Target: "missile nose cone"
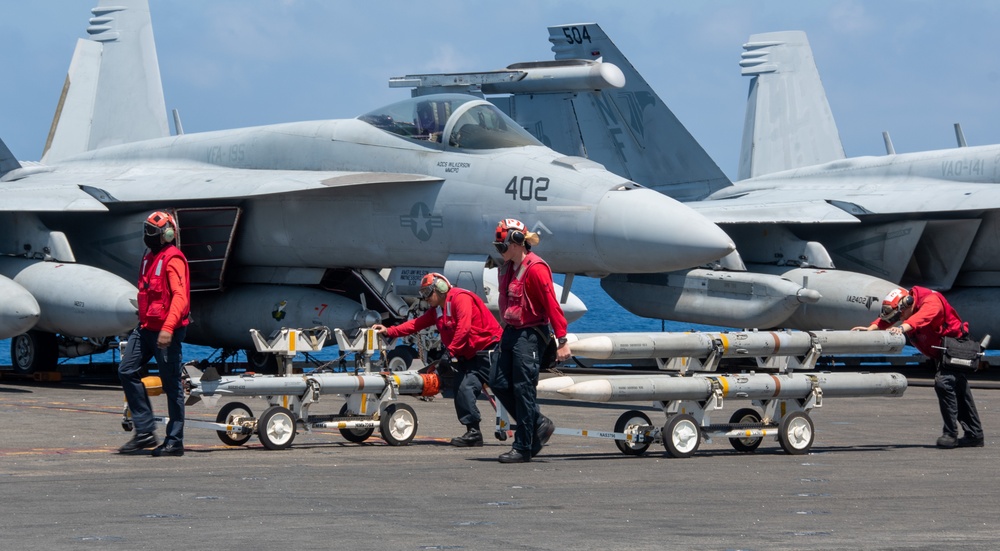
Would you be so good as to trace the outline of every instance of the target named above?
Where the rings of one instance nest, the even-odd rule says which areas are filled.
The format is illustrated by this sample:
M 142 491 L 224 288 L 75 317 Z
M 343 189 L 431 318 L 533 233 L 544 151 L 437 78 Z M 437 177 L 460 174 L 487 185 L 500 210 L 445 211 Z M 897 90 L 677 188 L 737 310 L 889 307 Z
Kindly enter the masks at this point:
M 595 379 L 597 380 L 584 381 L 565 388 L 557 390 L 558 393 L 575 400 L 605 402 L 609 400 L 612 394 L 612 385 L 610 381 L 606 379 Z
M 667 196 L 649 189 L 610 190 L 598 203 L 595 220 L 595 236 L 597 251 L 611 273 L 649 273 L 682 270 L 720 259 L 735 250 L 735 245 L 725 232 L 699 213 Z

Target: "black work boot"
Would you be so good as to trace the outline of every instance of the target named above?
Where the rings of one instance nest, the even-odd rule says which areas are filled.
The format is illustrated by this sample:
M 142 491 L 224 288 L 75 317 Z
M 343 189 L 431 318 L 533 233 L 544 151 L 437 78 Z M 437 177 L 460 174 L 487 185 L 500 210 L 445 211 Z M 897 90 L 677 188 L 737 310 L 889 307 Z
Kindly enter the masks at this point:
M 157 444 L 157 439 L 153 433 L 136 433 L 131 440 L 119 448 L 118 453 L 123 454 L 133 454 L 143 449 L 154 448 Z
M 938 438 L 937 443 L 937 447 L 947 449 L 951 449 L 956 447 L 958 443 L 957 439 L 951 435 L 945 434 Z
M 451 441 L 451 445 L 457 447 L 482 447 L 484 442 L 482 434 L 480 430 L 477 426 L 469 425 L 466 433 L 461 436 L 453 438 Z
M 976 437 L 969 434 L 965 434 L 965 435 L 957 440 L 957 447 L 984 447 L 984 436 Z

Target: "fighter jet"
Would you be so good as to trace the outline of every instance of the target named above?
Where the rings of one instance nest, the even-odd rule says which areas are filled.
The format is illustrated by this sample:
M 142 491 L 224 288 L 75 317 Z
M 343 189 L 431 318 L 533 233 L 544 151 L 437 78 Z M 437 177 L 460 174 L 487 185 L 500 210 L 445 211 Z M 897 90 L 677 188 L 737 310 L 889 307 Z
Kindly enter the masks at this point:
M 543 236 L 541 251 L 555 272 L 596 275 L 621 272 L 659 272 L 690 267 L 726 255 L 734 246 L 723 230 L 679 202 L 612 173 L 590 160 L 564 155 L 545 146 L 495 106 L 475 96 L 448 94 L 407 99 L 349 119 L 301 122 L 170 136 L 148 5 L 145 0 L 103 0 L 92 12 L 85 40 L 79 40 L 41 162 L 19 162 L 0 141 L 0 253 L 0 291 L 19 300 L 2 302 L 0 328 L 21 332 L 12 344 L 15 368 L 25 372 L 49 367 L 56 360 L 57 337 L 97 344 L 136 325 L 134 277 L 142 254 L 141 223 L 150 210 L 170 210 L 179 221 L 179 246 L 191 262 L 192 321 L 186 342 L 235 349 L 252 347 L 249 331 L 322 325 L 348 330 L 405 315 L 408 306 L 378 270 L 439 271 L 484 294 L 483 275 L 498 220 L 517 217 Z
M 1000 199 L 994 167 L 1000 146 L 966 147 L 942 151 L 846 159 L 805 35 L 799 32 L 754 35 L 746 45 L 741 65 L 744 75 L 752 76 L 738 183 L 729 180 L 597 24 L 549 26 L 549 38 L 558 63 L 612 63 L 622 70 L 626 83 L 620 88 L 597 90 L 549 90 L 550 94 L 513 92 L 504 97 L 489 97 L 548 145 L 560 151 L 582 153 L 616 173 L 681 200 L 720 225 L 734 238 L 738 251 L 703 268 L 660 274 L 616 274 L 602 279 L 602 287 L 625 308 L 641 316 L 736 327 L 845 328 L 869 323 L 877 315 L 882 297 L 896 286 L 918 284 L 945 291 L 976 330 L 990 333 L 1000 328 L 1000 319 L 987 306 L 996 295 L 1000 268 L 994 235 Z

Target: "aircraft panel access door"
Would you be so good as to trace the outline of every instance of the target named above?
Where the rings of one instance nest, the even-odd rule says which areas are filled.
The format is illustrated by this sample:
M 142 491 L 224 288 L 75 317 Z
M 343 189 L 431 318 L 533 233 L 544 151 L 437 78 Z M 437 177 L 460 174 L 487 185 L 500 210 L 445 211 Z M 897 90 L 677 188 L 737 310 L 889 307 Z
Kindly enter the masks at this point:
M 219 207 L 215 208 L 178 208 L 175 213 L 180 231 L 178 245 L 188 260 L 192 291 L 201 291 L 218 290 L 222 288 L 228 259 L 232 249 L 232 242 L 241 212 L 239 207 Z

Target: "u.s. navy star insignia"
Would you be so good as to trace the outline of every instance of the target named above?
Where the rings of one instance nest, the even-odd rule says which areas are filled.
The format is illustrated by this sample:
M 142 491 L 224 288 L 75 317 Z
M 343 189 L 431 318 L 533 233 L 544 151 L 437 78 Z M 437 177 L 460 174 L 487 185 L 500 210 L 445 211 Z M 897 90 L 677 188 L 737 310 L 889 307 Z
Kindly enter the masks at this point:
M 443 227 L 443 221 L 441 215 L 432 215 L 428 206 L 422 202 L 418 202 L 413 205 L 409 214 L 400 216 L 400 222 L 402 227 L 409 227 L 417 239 L 421 241 L 428 241 L 431 237 L 434 228 L 439 228 Z

